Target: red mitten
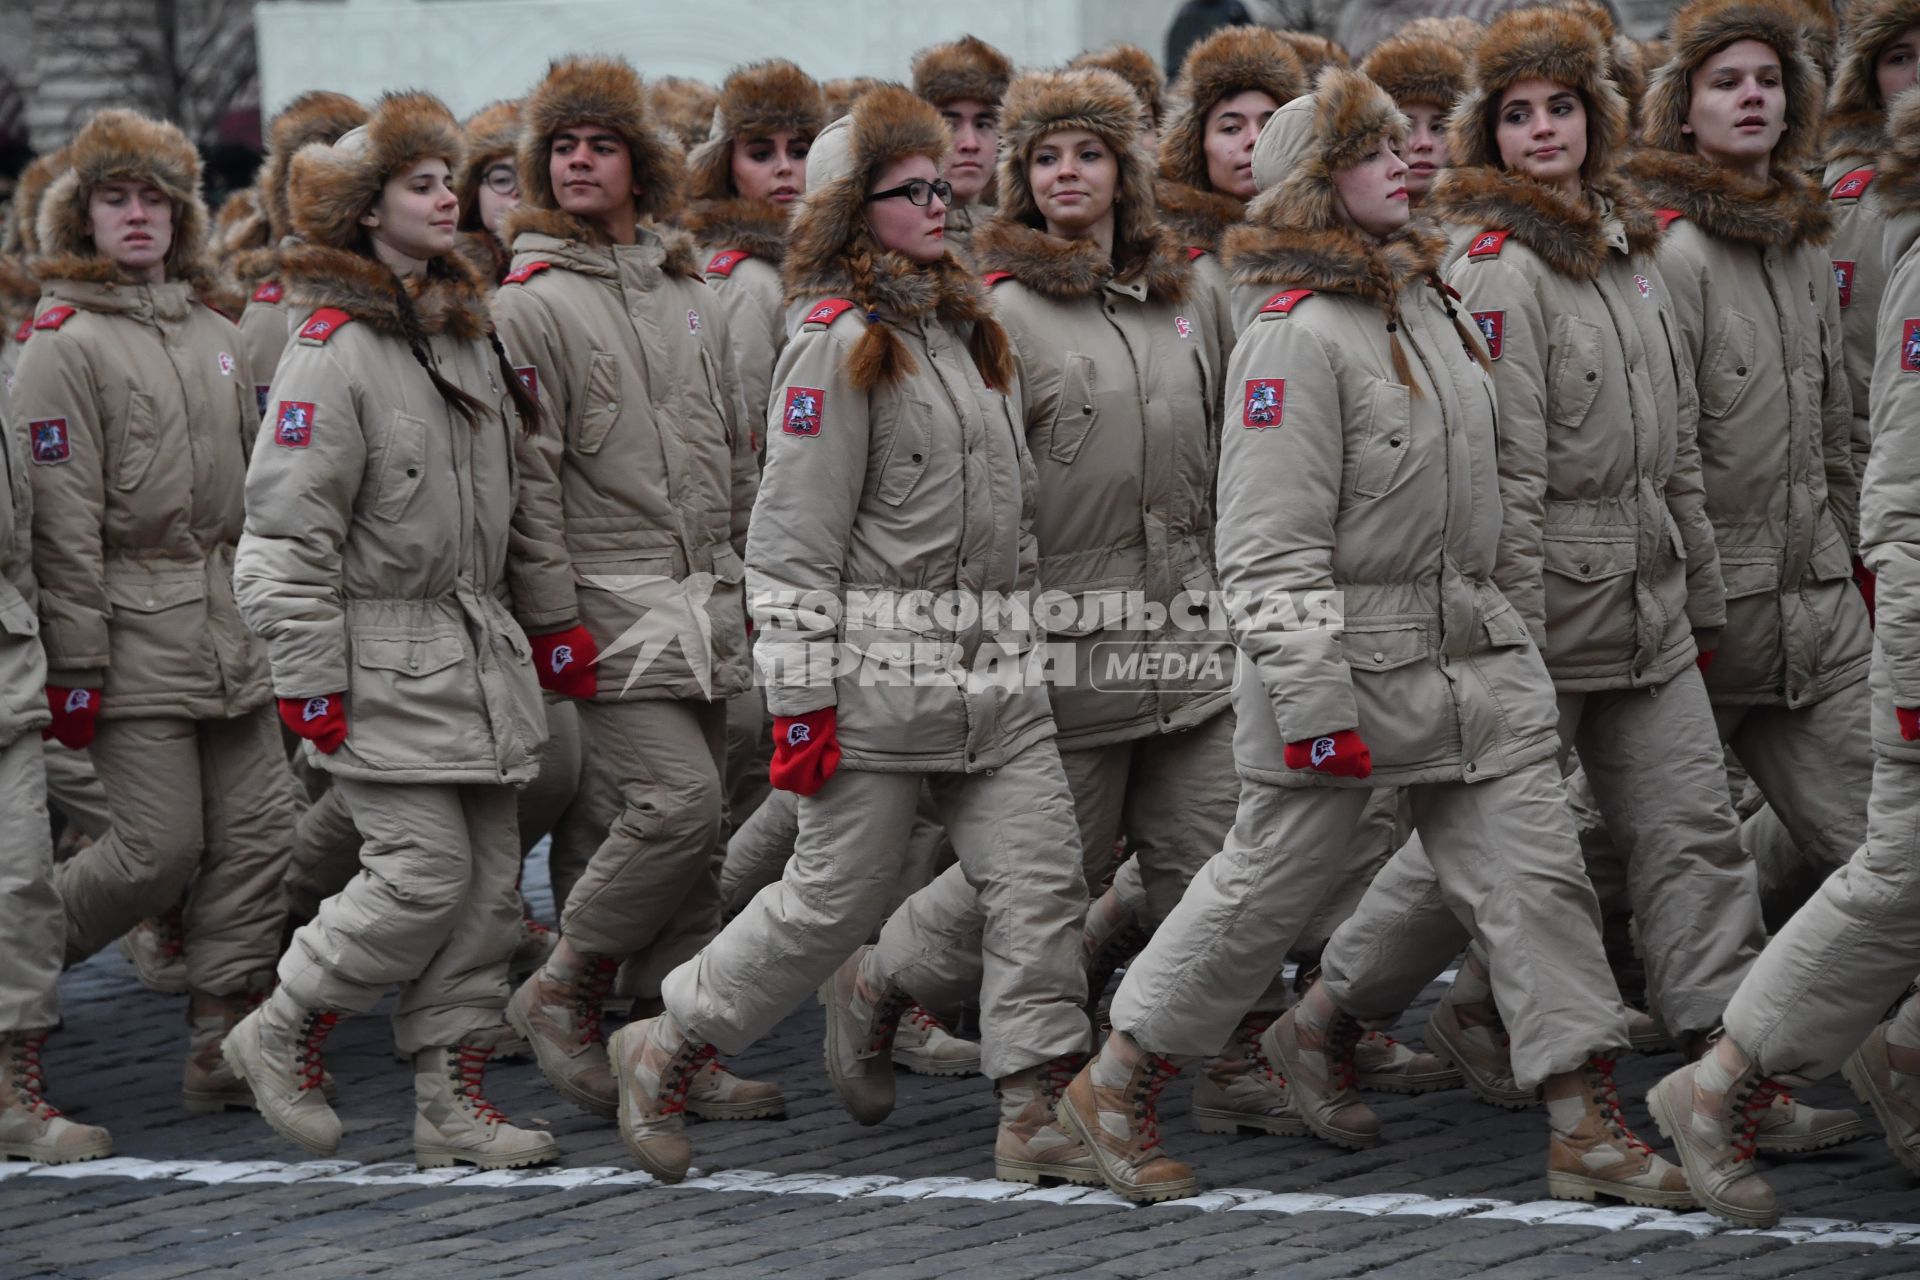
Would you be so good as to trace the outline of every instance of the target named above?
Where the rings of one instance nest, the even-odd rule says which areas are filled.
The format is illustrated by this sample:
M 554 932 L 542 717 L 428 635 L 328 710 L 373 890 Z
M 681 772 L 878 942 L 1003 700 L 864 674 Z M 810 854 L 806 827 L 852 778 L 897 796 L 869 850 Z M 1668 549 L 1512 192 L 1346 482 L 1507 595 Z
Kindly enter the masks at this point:
M 1283 756 L 1288 769 L 1310 770 L 1334 776 L 1364 779 L 1371 774 L 1370 752 L 1356 730 L 1342 730 L 1330 735 L 1285 744 Z
M 1869 615 L 1870 626 L 1875 624 L 1876 584 L 1876 575 L 1866 567 L 1861 559 L 1855 558 L 1853 562 L 1853 579 L 1860 592 Z
M 1920 740 L 1920 708 L 1896 707 L 1896 714 L 1902 738 L 1907 741 Z
M 591 700 L 597 692 L 597 676 L 593 668 L 599 657 L 596 643 L 583 625 L 577 625 L 565 631 L 530 637 L 539 684 L 543 689 L 581 700 Z
M 803 796 L 811 796 L 821 789 L 833 775 L 842 757 L 837 738 L 837 714 L 835 706 L 828 706 L 798 717 L 775 717 L 773 727 L 774 751 L 769 774 L 771 787 Z
M 332 754 L 343 744 L 349 734 L 342 693 L 304 698 L 278 698 L 279 716 L 289 730 L 299 737 L 313 742 L 323 754 Z
M 1705 676 L 1717 653 L 1716 649 L 1703 649 L 1698 651 L 1696 661 L 1699 672 Z
M 53 718 L 52 723 L 42 731 L 42 739 L 53 738 L 69 749 L 80 750 L 89 747 L 95 736 L 102 695 L 100 689 L 74 688 L 48 685 L 45 692 Z

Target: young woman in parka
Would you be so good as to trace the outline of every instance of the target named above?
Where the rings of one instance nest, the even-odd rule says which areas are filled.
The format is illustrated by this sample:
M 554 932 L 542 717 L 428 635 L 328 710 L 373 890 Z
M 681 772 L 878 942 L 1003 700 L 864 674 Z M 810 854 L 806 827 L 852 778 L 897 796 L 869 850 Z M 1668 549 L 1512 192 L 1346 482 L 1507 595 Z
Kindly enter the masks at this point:
M 1833 223 L 1826 195 L 1802 171 L 1820 126 L 1819 78 L 1801 46 L 1800 9 L 1769 0 L 1696 0 L 1675 18 L 1673 53 L 1656 76 L 1646 99 L 1645 145 L 1629 159 L 1626 172 L 1670 225 L 1657 253 L 1658 274 L 1676 321 L 1683 362 L 1693 375 L 1707 514 L 1714 527 L 1726 597 L 1726 624 L 1704 675 L 1721 733 L 1801 852 L 1828 868 L 1845 864 L 1864 836 L 1872 757 L 1867 730 L 1869 618 L 1852 580 L 1859 474 L 1837 290 L 1826 241 Z
M 1467 91 L 1471 78 L 1471 52 L 1437 37 L 1403 34 L 1381 42 L 1366 57 L 1360 70 L 1392 96 L 1412 127 L 1402 153 L 1408 164 L 1407 189 L 1411 207 L 1420 211 L 1439 176 L 1450 166 L 1447 119 L 1459 98 Z
M 511 252 L 504 230 L 506 218 L 519 204 L 519 184 L 516 155 L 521 126 L 520 103 L 510 100 L 489 103 L 462 123 L 466 155 L 454 179 L 460 203 L 460 249 L 491 285 L 499 285 L 510 268 Z
M 797 846 L 780 882 L 762 891 L 711 943 L 663 982 L 664 1015 L 627 1026 L 612 1039 L 623 1138 L 649 1173 L 678 1181 L 691 1157 L 679 1114 L 690 1081 L 714 1048 L 737 1052 L 768 1031 L 818 985 L 827 1013 L 827 1068 L 844 1106 L 866 1124 L 886 1116 L 894 1099 L 889 1043 L 907 996 L 874 977 L 861 944 L 881 921 L 926 786 L 985 908 L 982 1069 L 1003 1089 L 998 1158 L 1018 1158 L 1031 1173 L 1085 1180 L 1084 1151 L 1029 1113 L 1041 1078 L 1087 1047 L 1079 933 L 1087 904 L 1070 793 L 1054 742 L 1055 723 L 1035 670 L 1035 634 L 1020 597 L 1036 588 L 1035 485 L 1007 341 L 976 281 L 944 246 L 946 128 L 932 107 L 898 85 L 874 89 L 816 139 L 786 261 L 791 338 L 778 366 L 767 418 L 768 461 L 749 543 L 757 658 L 774 721 L 773 785 L 799 794 Z
M 290 159 L 288 193 L 297 243 L 279 259 L 297 320 L 247 474 L 247 521 L 234 574 L 243 610 L 268 647 L 281 718 L 343 797 L 364 837 L 361 872 L 293 936 L 272 995 L 229 1036 L 223 1053 L 276 1134 L 320 1156 L 336 1150 L 342 1127 L 319 1086 L 321 1044 L 341 1014 L 369 1012 L 396 983 L 395 1044 L 415 1064 L 415 1157 L 422 1166 L 522 1167 L 558 1156 L 551 1136 L 514 1127 L 482 1094 L 485 1064 L 507 1035 L 508 958 L 517 940 L 515 785 L 531 778 L 546 729 L 529 645 L 506 606 L 510 527 L 518 500 L 516 449 L 536 416 L 488 322 L 486 285 L 456 251 L 454 173 L 462 151 L 458 124 L 437 98 L 413 92 L 382 97 L 367 122 L 332 143 L 311 142 Z
M 990 215 L 995 201 L 993 185 L 1001 103 L 1013 74 L 1012 62 L 1004 53 L 973 36 L 925 48 L 915 54 L 912 63 L 913 91 L 938 111 L 950 130 L 951 142 L 941 176 L 951 184 L 953 194 L 944 231 L 946 245 L 963 265 L 973 267 L 971 241 L 975 228 Z
M 1495 996 L 1515 1039 L 1516 1072 L 1552 1100 L 1549 1194 L 1589 1199 L 1597 1193 L 1675 1207 L 1689 1203 L 1679 1177 L 1627 1131 L 1612 1090 L 1609 1055 L 1626 1044 L 1626 1022 L 1600 947 L 1594 901 L 1556 767 L 1553 687 L 1524 621 L 1494 583 L 1500 519 L 1493 394 L 1474 335 L 1437 275 L 1442 239 L 1409 223 L 1400 145 L 1409 127 L 1385 92 L 1354 71 L 1324 70 L 1314 93 L 1283 106 L 1262 132 L 1261 175 L 1271 181 L 1227 249 L 1237 279 L 1273 289 L 1234 349 L 1222 433 L 1217 554 L 1223 588 L 1251 602 L 1235 616 L 1235 637 L 1254 671 L 1237 686 L 1235 758 L 1242 785 L 1234 830 L 1130 968 L 1112 1004 L 1113 1033 L 1061 1102 L 1061 1122 L 1095 1153 L 1110 1188 L 1140 1201 L 1193 1194 L 1193 1171 L 1160 1152 L 1154 1099 L 1178 1070 L 1169 1056 L 1210 1052 L 1243 1016 L 1326 892 L 1346 874 L 1347 850 L 1375 787 L 1402 787 L 1435 874 L 1419 885 L 1390 864 L 1326 946 L 1322 976 L 1259 1040 L 1312 1132 L 1351 1149 L 1378 1142 L 1379 1124 L 1353 1087 L 1358 1017 L 1393 1019 L 1433 975 L 1400 971 L 1426 940 L 1381 918 L 1419 919 L 1445 897 L 1496 956 Z M 1387 882 L 1410 891 L 1393 905 L 1373 901 Z
M 294 815 L 292 785 L 271 707 L 264 648 L 243 621 L 233 598 L 232 568 L 243 515 L 243 482 L 257 417 L 241 333 L 207 304 L 206 211 L 199 198 L 200 158 L 179 129 L 127 111 L 95 114 L 68 149 L 69 167 L 48 189 L 37 218 L 43 300 L 13 383 L 12 414 L 29 438 L 34 495 L 34 554 L 53 735 L 69 748 L 88 748 L 110 806 L 113 830 L 56 868 L 67 916 L 66 959 L 73 964 L 110 944 L 156 908 L 185 899 L 184 943 L 191 1043 L 180 1096 L 193 1111 L 246 1105 L 246 1089 L 220 1064 L 219 1041 L 270 982 L 279 944 L 280 897 Z

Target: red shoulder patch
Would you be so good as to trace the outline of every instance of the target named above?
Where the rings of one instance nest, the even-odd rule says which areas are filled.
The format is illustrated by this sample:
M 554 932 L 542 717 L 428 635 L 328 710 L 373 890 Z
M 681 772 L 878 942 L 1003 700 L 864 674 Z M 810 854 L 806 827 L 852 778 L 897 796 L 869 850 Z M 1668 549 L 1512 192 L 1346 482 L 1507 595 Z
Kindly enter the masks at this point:
M 791 386 L 787 388 L 782 420 L 782 432 L 789 435 L 816 437 L 820 434 L 824 407 L 824 393 L 823 389 Z
M 1249 379 L 1243 385 L 1243 428 L 1255 430 L 1264 430 L 1282 426 L 1284 409 L 1285 379 Z
M 729 277 L 735 266 L 752 255 L 744 250 L 728 249 L 715 254 L 705 268 L 706 274 Z
M 1512 234 L 1510 230 L 1492 229 L 1483 232 L 1473 240 L 1468 250 L 1467 256 L 1473 259 L 1497 257 Z
M 33 327 L 33 320 L 30 316 L 20 324 L 13 336 L 15 343 L 25 343 L 30 337 Z
M 1871 167 L 1864 167 L 1852 171 L 1842 176 L 1830 190 L 1830 200 L 1850 200 L 1857 199 L 1864 195 L 1874 178 L 1876 171 Z
M 345 311 L 335 308 L 326 307 L 317 309 L 297 333 L 298 338 L 324 343 L 337 333 L 340 328 L 352 321 L 353 317 Z
M 1673 209 L 1659 209 L 1654 213 L 1662 232 L 1666 231 L 1674 222 L 1681 219 L 1685 216 L 1681 211 Z
M 1001 282 L 1013 277 L 1013 273 L 1006 271 L 991 271 L 981 277 L 981 282 L 983 286 L 989 289 Z
M 507 273 L 503 278 L 503 283 L 522 284 L 540 272 L 551 269 L 552 263 L 544 261 L 534 261 L 526 264 Z
M 1200 247 L 1188 246 L 1186 251 L 1189 261 L 1193 261 L 1206 254 L 1207 250 Z
M 275 280 L 262 282 L 251 295 L 250 301 L 269 304 L 280 303 L 284 298 L 284 289 L 281 283 Z
M 76 308 L 64 305 L 58 305 L 43 311 L 33 323 L 33 328 L 39 330 L 57 330 L 76 313 Z
M 1313 289 L 1300 288 L 1280 292 L 1269 299 L 1260 309 L 1262 314 L 1268 313 L 1286 315 L 1301 301 L 1315 293 Z
M 855 309 L 856 305 L 852 300 L 841 298 L 830 298 L 822 301 L 807 313 L 802 323 L 807 324 L 831 324 L 845 312 Z

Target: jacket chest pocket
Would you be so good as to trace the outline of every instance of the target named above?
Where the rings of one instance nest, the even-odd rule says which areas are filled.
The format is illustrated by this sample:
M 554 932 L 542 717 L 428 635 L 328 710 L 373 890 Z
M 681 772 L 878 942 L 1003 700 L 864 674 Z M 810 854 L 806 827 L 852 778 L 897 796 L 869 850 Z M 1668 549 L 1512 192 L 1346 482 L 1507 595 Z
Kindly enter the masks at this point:
M 1368 425 L 1359 452 L 1354 477 L 1354 493 L 1364 497 L 1379 497 L 1388 492 L 1405 463 L 1410 447 L 1410 394 L 1408 388 L 1381 380 L 1373 388 L 1366 408 Z
M 1732 411 L 1746 391 L 1755 368 L 1758 330 L 1753 320 L 1735 311 L 1724 311 L 1721 323 L 1703 360 L 1698 390 L 1699 405 L 1702 415 L 1711 418 L 1724 418 Z
M 918 398 L 906 397 L 898 401 L 885 455 L 881 463 L 876 495 L 886 505 L 898 507 L 911 495 L 927 468 L 931 452 L 933 406 Z
M 1063 373 L 1060 393 L 1049 435 L 1049 456 L 1056 461 L 1070 465 L 1075 459 L 1097 421 L 1097 409 L 1092 389 L 1093 369 L 1091 357 L 1070 352 Z
M 374 514 L 381 519 L 396 520 L 402 517 L 422 482 L 426 466 L 427 425 L 423 420 L 406 414 L 396 413 L 379 449 L 373 505 Z
M 114 478 L 115 487 L 122 491 L 136 488 L 149 472 L 157 450 L 157 409 L 153 398 L 145 392 L 135 391 L 130 395 L 125 422 L 119 438 Z
M 594 352 L 590 359 L 583 404 L 577 418 L 574 447 L 579 453 L 591 455 L 599 451 L 620 414 L 621 402 L 619 372 L 615 356 L 606 352 Z
M 1577 429 L 1584 423 L 1599 392 L 1602 373 L 1602 333 L 1597 325 L 1575 316 L 1563 316 L 1558 327 L 1557 339 L 1551 361 L 1548 386 L 1551 397 L 1550 425 L 1562 429 Z

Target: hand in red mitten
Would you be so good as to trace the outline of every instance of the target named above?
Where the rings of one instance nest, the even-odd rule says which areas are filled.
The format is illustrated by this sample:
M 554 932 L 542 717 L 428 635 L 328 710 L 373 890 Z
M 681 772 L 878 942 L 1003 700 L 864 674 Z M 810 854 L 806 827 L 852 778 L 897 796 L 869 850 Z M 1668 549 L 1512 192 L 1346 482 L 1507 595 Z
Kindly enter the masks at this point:
M 1704 676 L 1707 672 L 1717 653 L 1716 649 L 1703 649 L 1698 651 L 1696 661 L 1699 672 Z
M 289 730 L 298 736 L 314 743 L 323 754 L 333 754 L 349 736 L 343 694 L 331 694 L 305 698 L 278 698 L 279 716 Z
M 597 690 L 597 676 L 593 668 L 599 657 L 596 643 L 583 625 L 577 625 L 565 631 L 530 637 L 539 684 L 543 689 L 581 700 L 592 700 Z
M 1907 741 L 1920 740 L 1920 708 L 1896 707 L 1896 714 L 1902 738 Z
M 75 688 L 47 685 L 46 692 L 49 708 L 53 717 L 52 724 L 42 730 L 42 739 L 53 738 L 69 749 L 80 750 L 89 747 L 95 736 L 102 695 L 99 689 Z
M 1875 622 L 1876 590 L 1877 581 L 1875 574 L 1867 568 L 1861 559 L 1855 558 L 1853 562 L 1853 579 L 1860 592 L 1869 615 L 1870 628 Z
M 803 796 L 811 796 L 820 790 L 834 774 L 841 759 L 841 751 L 837 739 L 837 714 L 835 706 L 828 706 L 798 717 L 775 717 L 773 729 L 775 748 L 769 774 L 771 787 Z
M 1288 769 L 1310 770 L 1334 776 L 1364 779 L 1371 774 L 1370 752 L 1356 730 L 1342 730 L 1330 735 L 1285 744 L 1283 756 Z

